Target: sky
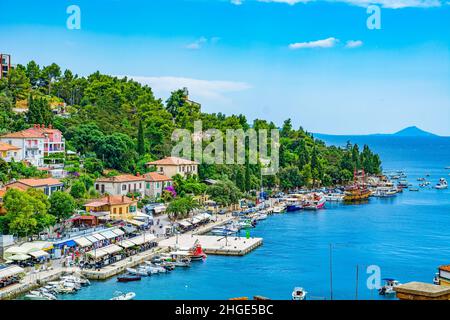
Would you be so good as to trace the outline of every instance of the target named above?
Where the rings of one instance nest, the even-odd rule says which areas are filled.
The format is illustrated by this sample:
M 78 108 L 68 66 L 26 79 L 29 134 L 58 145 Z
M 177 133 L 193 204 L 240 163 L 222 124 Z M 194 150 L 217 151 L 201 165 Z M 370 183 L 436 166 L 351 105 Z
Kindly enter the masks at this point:
M 442 135 L 450 136 L 450 2 L 446 0 L 156 0 L 43 0 L 39 1 L 3 0 L 0 18 L 0 52 L 12 54 L 12 63 L 25 64 L 32 59 L 42 66 L 54 62 L 83 76 L 99 71 L 107 74 L 130 77 L 152 87 L 156 96 L 165 100 L 172 90 L 188 86 L 191 99 L 201 103 L 203 111 L 246 115 L 248 120 L 263 118 L 280 125 L 289 117 L 295 127 L 301 126 L 311 132 L 343 134 L 390 133 L 412 125 Z M 367 7 L 372 4 L 380 8 L 380 29 L 369 29 Z M 80 9 L 80 29 L 69 29 L 67 7 L 77 5 Z

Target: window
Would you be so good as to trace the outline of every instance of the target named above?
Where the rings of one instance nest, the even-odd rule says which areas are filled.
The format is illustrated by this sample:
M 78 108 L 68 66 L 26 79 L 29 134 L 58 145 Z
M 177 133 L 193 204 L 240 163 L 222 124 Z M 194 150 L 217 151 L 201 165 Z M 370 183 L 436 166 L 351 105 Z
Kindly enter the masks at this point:
M 119 214 L 122 214 L 122 207 L 120 207 L 119 210 Z
M 159 188 L 159 182 L 156 182 L 156 188 Z
M 150 183 L 147 183 L 146 186 L 147 189 L 150 189 Z
M 116 212 L 116 208 L 114 208 L 113 211 L 114 214 L 118 213 Z
M 122 190 L 125 191 L 127 190 L 127 187 L 124 183 L 122 186 Z
M 142 187 L 142 183 L 139 183 L 139 189 L 143 188 Z

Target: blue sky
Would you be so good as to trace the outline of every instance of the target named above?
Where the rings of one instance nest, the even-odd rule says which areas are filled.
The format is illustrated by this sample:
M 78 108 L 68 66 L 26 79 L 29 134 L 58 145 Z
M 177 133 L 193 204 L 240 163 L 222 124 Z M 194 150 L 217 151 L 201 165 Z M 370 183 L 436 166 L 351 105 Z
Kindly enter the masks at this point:
M 368 30 L 367 25 L 366 0 L 297 1 L 293 0 L 112 0 L 108 1 L 76 0 L 33 1 L 3 0 L 0 18 L 0 52 L 12 54 L 13 63 L 25 63 L 32 59 L 42 65 L 54 62 L 81 75 L 87 75 L 97 70 L 109 74 L 130 76 L 153 87 L 156 95 L 165 99 L 171 90 L 185 86 L 189 87 L 192 98 L 202 103 L 203 110 L 208 112 L 243 113 L 251 120 L 257 117 L 274 121 L 278 124 L 290 116 L 295 126 L 302 126 L 312 132 L 347 134 L 394 132 L 407 126 L 415 125 L 442 135 L 450 135 L 450 6 L 447 0 L 375 0 L 381 8 L 381 30 Z M 73 3 L 81 8 L 81 30 L 66 29 L 66 8 Z

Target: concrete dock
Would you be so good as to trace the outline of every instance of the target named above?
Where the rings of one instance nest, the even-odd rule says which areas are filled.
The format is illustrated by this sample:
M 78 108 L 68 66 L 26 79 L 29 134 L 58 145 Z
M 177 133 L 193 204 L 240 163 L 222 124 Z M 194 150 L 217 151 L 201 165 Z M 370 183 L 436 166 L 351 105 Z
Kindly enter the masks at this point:
M 250 238 L 248 239 L 244 237 L 230 236 L 227 237 L 221 236 L 199 235 L 193 234 L 184 234 L 178 236 L 178 243 L 176 237 L 172 237 L 168 239 L 160 241 L 159 244 L 162 248 L 173 249 L 173 248 L 186 249 L 191 248 L 198 239 L 205 253 L 216 255 L 230 255 L 243 256 L 263 244 L 263 238 Z

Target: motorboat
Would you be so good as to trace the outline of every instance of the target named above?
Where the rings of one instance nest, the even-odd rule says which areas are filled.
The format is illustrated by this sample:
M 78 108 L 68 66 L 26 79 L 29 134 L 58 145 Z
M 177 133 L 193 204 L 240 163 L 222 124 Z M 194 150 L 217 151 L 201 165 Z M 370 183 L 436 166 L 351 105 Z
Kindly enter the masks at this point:
M 232 226 L 217 226 L 219 227 L 214 227 L 210 232 L 214 235 L 223 235 L 223 236 L 227 235 L 231 235 L 236 233 L 240 230 L 239 229 Z
M 344 194 L 340 193 L 329 193 L 324 196 L 326 201 L 329 202 L 340 202 L 344 201 Z
M 376 189 L 375 190 L 372 195 L 372 196 L 376 197 L 380 197 L 384 198 L 387 197 L 391 197 L 395 196 L 398 192 L 398 190 L 394 188 L 390 188 L 380 187 Z
M 24 299 L 29 300 L 57 300 L 56 296 L 50 293 L 42 291 L 43 290 L 34 290 L 36 291 L 31 291 L 29 294 L 25 295 Z
M 286 210 L 286 206 L 283 204 L 279 204 L 281 205 L 274 206 L 273 209 L 273 213 L 281 213 L 285 211 Z
M 394 288 L 402 284 L 398 281 L 394 279 L 390 278 L 386 278 L 384 279 L 385 283 L 386 284 L 379 289 L 379 294 L 382 295 L 390 295 L 395 294 L 395 292 Z
M 118 282 L 126 282 L 139 281 L 141 280 L 141 276 L 137 275 L 124 275 L 122 276 L 118 276 L 117 279 Z
M 179 259 L 173 262 L 173 264 L 177 267 L 189 267 L 191 266 L 191 262 L 189 258 L 182 258 L 180 259 Z
M 112 298 L 109 300 L 121 300 L 125 301 L 132 300 L 136 297 L 136 294 L 134 292 L 130 292 L 126 293 L 116 292 L 116 295 Z
M 82 286 L 86 286 L 90 285 L 90 281 L 87 279 L 83 277 L 79 277 L 74 275 L 68 275 L 70 276 L 65 276 L 61 277 L 61 280 L 67 282 L 72 282 L 78 284 Z
M 265 213 L 261 213 L 259 214 L 254 218 L 258 221 L 267 219 L 268 215 Z
M 445 178 L 440 178 L 439 183 L 433 188 L 438 189 L 446 189 L 448 188 L 448 184 Z
M 312 198 L 306 200 L 302 205 L 304 210 L 318 210 L 324 208 L 326 201 L 325 197 L 323 195 L 319 194 L 314 194 L 313 193 Z
M 441 274 L 437 273 L 436 273 L 434 278 L 433 279 L 433 284 L 438 285 L 440 285 L 440 281 L 439 276 Z
M 304 300 L 306 298 L 307 292 L 301 287 L 295 287 L 292 293 L 292 300 Z
M 419 190 L 419 188 L 415 187 L 411 187 L 410 186 L 409 191 L 416 192 L 420 191 Z
M 145 263 L 147 266 L 147 272 L 149 272 L 152 274 L 162 273 L 166 273 L 168 270 L 162 266 L 157 264 L 155 264 L 149 261 L 145 261 Z

